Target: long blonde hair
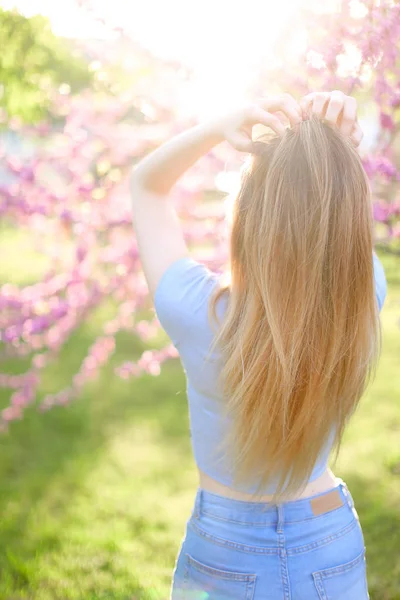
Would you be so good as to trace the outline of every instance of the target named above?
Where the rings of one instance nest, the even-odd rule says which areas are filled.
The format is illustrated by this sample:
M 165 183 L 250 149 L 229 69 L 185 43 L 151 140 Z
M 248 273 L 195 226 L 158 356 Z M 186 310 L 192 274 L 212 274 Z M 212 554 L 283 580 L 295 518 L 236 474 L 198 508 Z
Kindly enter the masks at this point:
M 372 252 L 374 240 L 371 198 L 368 180 L 357 151 L 348 140 L 326 122 L 314 116 L 279 137 L 275 134 L 255 143 L 256 154 L 252 156 L 242 173 L 240 190 L 234 202 L 230 243 L 230 285 L 218 287 L 210 299 L 208 317 L 216 334 L 210 351 L 219 346 L 223 362 L 220 381 L 224 395 L 224 405 L 233 425 L 222 445 L 234 458 L 234 486 L 260 481 L 254 499 L 271 480 L 279 481 L 271 503 L 279 503 L 306 486 L 321 451 L 335 428 L 336 462 L 345 427 L 376 371 L 382 344 L 381 326 L 375 292 Z M 228 291 L 229 299 L 222 323 L 218 323 L 216 307 L 219 298 Z

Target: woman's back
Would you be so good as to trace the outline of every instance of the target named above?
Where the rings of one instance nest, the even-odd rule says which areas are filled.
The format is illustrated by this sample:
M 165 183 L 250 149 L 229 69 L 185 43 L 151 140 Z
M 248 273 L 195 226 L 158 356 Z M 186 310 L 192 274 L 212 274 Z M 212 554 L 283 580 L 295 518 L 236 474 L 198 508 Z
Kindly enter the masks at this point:
M 208 321 L 208 309 L 210 297 L 220 286 L 221 276 L 211 271 L 204 265 L 190 257 L 185 257 L 172 264 L 161 279 L 155 293 L 154 302 L 159 321 L 177 349 L 186 375 L 192 448 L 197 467 L 207 475 L 227 487 L 233 489 L 233 461 L 231 456 L 219 450 L 220 441 L 227 435 L 232 424 L 227 413 L 222 392 L 218 387 L 218 378 L 222 368 L 222 353 L 216 348 L 209 356 L 209 350 L 214 338 L 214 333 Z M 386 280 L 382 265 L 375 252 L 371 258 L 373 263 L 377 304 L 380 311 L 386 296 Z M 332 439 L 320 456 L 309 480 L 311 482 L 317 479 L 326 469 L 335 431 L 332 431 Z M 217 311 L 218 318 L 223 319 L 229 300 L 229 294 L 225 294 L 218 300 Z M 253 482 L 235 489 L 248 494 L 254 494 L 259 482 L 255 477 Z M 272 495 L 276 488 L 276 482 L 272 482 L 262 489 L 262 495 Z M 312 436 L 312 415 L 310 415 L 309 431 Z

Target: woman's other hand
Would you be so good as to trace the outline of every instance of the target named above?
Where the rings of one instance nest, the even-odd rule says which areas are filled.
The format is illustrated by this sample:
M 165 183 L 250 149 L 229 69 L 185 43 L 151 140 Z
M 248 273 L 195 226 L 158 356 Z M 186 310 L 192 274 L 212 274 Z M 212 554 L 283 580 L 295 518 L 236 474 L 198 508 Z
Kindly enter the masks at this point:
M 279 135 L 284 135 L 286 128 L 281 118 L 273 113 L 282 113 L 289 121 L 290 125 L 294 125 L 302 121 L 302 111 L 298 102 L 289 94 L 284 94 L 277 96 L 273 96 L 262 98 L 253 104 L 246 106 L 231 113 L 225 117 L 219 118 L 217 126 L 219 131 L 227 142 L 237 150 L 245 152 L 251 152 L 253 148 L 252 130 L 255 125 L 261 124 L 272 129 Z
M 359 146 L 363 137 L 363 133 L 359 125 L 357 118 L 357 103 L 354 97 L 348 96 L 339 90 L 335 90 L 331 92 L 315 92 L 308 94 L 301 99 L 300 104 L 302 111 L 302 117 L 305 119 L 312 114 L 316 114 L 320 118 L 325 120 L 338 127 L 344 136 L 349 136 L 355 147 Z

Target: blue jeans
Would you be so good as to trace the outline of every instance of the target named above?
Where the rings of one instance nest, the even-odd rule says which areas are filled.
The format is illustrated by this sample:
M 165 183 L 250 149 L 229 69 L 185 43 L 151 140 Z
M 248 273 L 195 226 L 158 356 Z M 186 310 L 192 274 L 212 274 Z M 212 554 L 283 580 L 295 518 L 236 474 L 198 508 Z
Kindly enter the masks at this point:
M 311 497 L 277 505 L 233 500 L 198 488 L 192 513 L 186 525 L 186 529 L 174 570 L 171 592 L 171 600 L 368 600 L 365 548 L 364 538 L 352 497 L 344 481 L 337 477 L 338 485 L 334 489 Z

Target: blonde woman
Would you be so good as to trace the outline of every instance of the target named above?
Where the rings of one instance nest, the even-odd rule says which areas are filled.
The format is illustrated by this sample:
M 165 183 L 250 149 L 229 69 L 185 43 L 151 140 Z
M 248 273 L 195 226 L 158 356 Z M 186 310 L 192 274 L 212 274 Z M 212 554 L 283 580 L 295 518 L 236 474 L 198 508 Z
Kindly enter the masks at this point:
M 374 250 L 372 208 L 369 184 L 357 150 L 362 134 L 357 119 L 355 99 L 336 92 L 310 94 L 298 102 L 289 94 L 267 98 L 225 117 L 182 133 L 146 157 L 133 171 L 131 182 L 134 222 L 142 264 L 160 323 L 178 350 L 186 374 L 192 446 L 199 473 L 199 485 L 174 570 L 171 599 L 250 600 L 366 600 L 368 596 L 364 537 L 351 494 L 345 482 L 332 473 L 327 463 L 333 448 L 337 457 L 344 430 L 375 372 L 381 349 L 382 337 L 379 312 L 387 295 L 384 270 Z M 230 285 L 189 255 L 170 193 L 177 179 L 203 155 L 223 141 L 250 155 L 234 205 L 230 241 Z M 271 134 L 253 142 L 251 129 L 257 124 L 267 125 Z

